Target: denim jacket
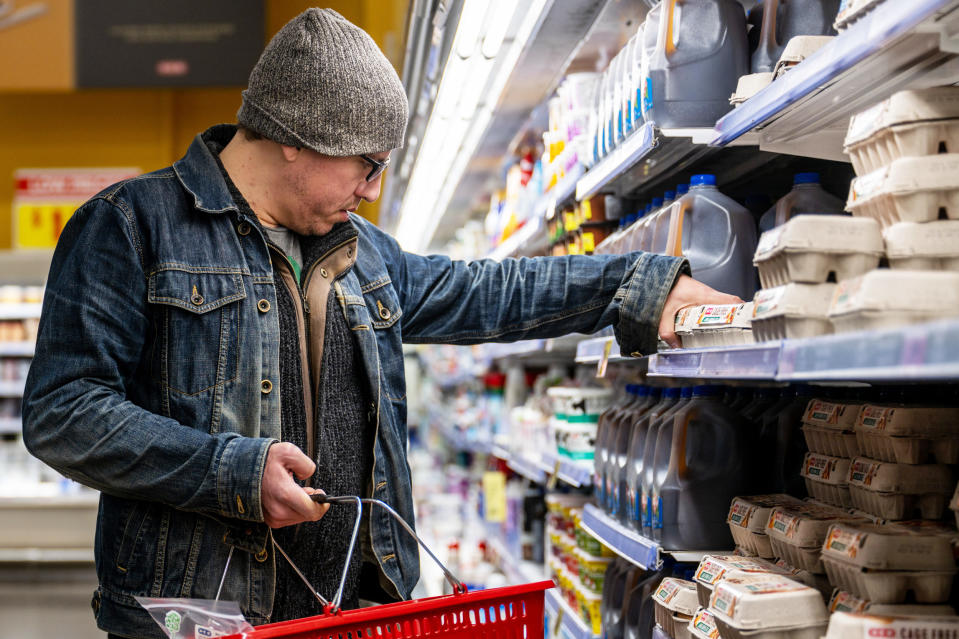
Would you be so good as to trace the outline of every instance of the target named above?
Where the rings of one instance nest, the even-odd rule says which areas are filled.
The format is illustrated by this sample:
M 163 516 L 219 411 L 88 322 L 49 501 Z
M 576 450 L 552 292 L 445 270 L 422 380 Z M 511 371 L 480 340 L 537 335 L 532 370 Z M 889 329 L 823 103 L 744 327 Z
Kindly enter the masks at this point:
M 251 623 L 265 623 L 272 610 L 276 561 L 260 500 L 261 479 L 268 447 L 280 438 L 279 338 L 274 281 L 269 251 L 257 224 L 240 216 L 210 152 L 198 135 L 185 156 L 170 167 L 110 186 L 78 209 L 65 228 L 54 255 L 44 300 L 35 357 L 28 377 L 23 406 L 24 440 L 32 453 L 67 476 L 101 491 L 95 547 L 99 583 L 92 603 L 101 629 L 126 635 L 162 636 L 133 596 L 214 598 L 233 549 L 220 598 L 237 601 Z M 387 502 L 412 524 L 414 515 L 407 455 L 406 392 L 401 344 L 406 343 L 470 344 L 593 332 L 613 324 L 623 353 L 652 352 L 663 303 L 678 275 L 689 270 L 685 260 L 642 253 L 615 256 L 462 261 L 404 253 L 392 238 L 359 216 L 351 217 L 358 233 L 356 262 L 334 282 L 334 291 L 362 354 L 373 402 L 368 410 L 376 422 L 372 495 Z M 419 577 L 418 546 L 386 513 L 373 509 L 368 542 L 385 578 L 401 596 L 408 597 Z M 211 131 L 228 141 L 236 129 L 222 124 Z

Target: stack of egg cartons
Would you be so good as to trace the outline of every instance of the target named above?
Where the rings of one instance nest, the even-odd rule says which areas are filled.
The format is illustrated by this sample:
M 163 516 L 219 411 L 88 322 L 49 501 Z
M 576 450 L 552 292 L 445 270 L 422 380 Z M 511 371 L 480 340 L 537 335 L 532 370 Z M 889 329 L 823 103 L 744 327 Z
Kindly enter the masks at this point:
M 783 494 L 734 497 L 726 520 L 738 552 L 746 556 L 757 556 L 764 559 L 772 559 L 782 556 L 775 553 L 767 533 L 767 526 L 771 515 L 778 507 L 801 507 L 804 502 L 792 496 Z
M 883 253 L 883 242 L 876 221 L 839 215 L 800 215 L 761 235 L 754 258 L 762 287 L 754 296 L 753 333 L 756 341 L 809 337 L 833 332 L 828 316 L 830 304 L 835 294 L 836 284 L 832 283 L 864 274 L 878 266 Z
M 848 485 L 849 469 L 852 461 L 859 453 L 854 427 L 861 404 L 852 402 L 833 402 L 815 398 L 808 403 L 802 419 L 802 429 L 809 452 L 806 456 L 801 470 L 809 495 L 819 502 L 837 508 L 850 508 L 852 504 Z M 822 544 L 822 536 L 817 543 Z
M 858 218 L 875 220 L 881 225 L 890 269 L 877 270 L 841 283 L 829 315 L 837 332 L 887 327 L 959 316 L 959 87 L 937 87 L 931 89 L 901 92 L 852 118 L 844 145 L 858 176 L 852 183 L 846 209 Z
M 681 579 L 669 577 L 663 580 L 653 595 L 655 622 L 665 636 L 675 639 L 689 639 L 690 634 L 689 627 L 698 608 L 698 597 L 695 583 Z

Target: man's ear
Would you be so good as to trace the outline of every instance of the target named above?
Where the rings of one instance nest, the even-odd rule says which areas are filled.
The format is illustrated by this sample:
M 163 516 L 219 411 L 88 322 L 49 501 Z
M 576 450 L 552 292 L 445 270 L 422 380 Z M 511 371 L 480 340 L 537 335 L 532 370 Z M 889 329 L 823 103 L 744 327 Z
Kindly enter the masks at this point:
M 300 147 L 296 147 L 284 145 L 280 145 L 281 151 L 284 157 L 287 162 L 294 162 L 299 156 L 303 149 Z

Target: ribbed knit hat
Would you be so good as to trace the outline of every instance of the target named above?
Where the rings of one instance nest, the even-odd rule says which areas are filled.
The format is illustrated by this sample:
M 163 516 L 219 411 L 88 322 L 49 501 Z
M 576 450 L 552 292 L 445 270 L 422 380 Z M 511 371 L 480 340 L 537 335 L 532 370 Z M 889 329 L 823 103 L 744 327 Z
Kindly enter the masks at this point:
M 252 71 L 237 118 L 239 124 L 283 145 L 305 147 L 329 156 L 343 156 L 378 153 L 402 147 L 407 123 L 408 103 L 401 81 L 393 67 L 369 35 L 333 10 L 311 8 L 290 21 L 272 38 Z

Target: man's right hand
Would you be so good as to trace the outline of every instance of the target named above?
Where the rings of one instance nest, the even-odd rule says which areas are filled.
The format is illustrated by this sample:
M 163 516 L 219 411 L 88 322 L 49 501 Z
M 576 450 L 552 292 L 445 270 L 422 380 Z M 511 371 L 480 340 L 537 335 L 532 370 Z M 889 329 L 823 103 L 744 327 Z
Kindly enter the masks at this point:
M 329 504 L 317 504 L 309 496 L 317 490 L 302 487 L 294 481 L 294 476 L 298 479 L 306 479 L 313 475 L 317 466 L 294 444 L 283 442 L 272 444 L 268 451 L 261 487 L 261 498 L 265 522 L 273 529 L 309 521 L 316 521 L 323 517 L 329 508 Z

